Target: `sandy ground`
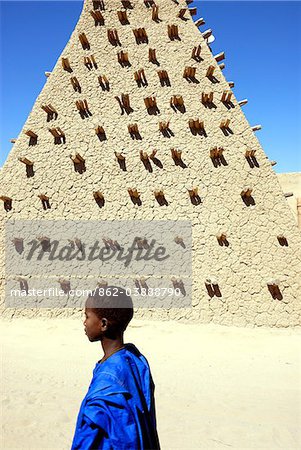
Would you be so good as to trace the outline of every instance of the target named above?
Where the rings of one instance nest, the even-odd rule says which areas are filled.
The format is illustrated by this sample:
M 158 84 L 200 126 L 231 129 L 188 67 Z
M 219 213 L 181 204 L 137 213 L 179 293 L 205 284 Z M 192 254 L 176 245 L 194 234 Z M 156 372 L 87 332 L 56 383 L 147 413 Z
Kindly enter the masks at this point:
M 134 321 L 126 334 L 126 341 L 134 343 L 149 360 L 156 386 L 158 430 L 163 450 L 184 449 L 301 449 L 301 330 L 242 329 L 208 325 L 193 325 L 170 322 Z M 81 321 L 74 319 L 15 319 L 11 321 L 1 320 L 2 373 L 1 394 L 3 422 L 1 449 L 69 449 L 72 438 L 78 409 L 90 381 L 94 364 L 102 355 L 99 343 L 90 343 L 84 335 Z

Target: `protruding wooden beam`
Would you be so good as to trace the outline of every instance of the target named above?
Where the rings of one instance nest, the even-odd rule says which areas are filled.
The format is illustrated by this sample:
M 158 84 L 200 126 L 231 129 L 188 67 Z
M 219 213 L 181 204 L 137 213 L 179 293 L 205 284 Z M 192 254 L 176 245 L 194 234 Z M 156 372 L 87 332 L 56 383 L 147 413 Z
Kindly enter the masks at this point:
M 114 46 L 116 46 L 121 45 L 118 34 L 117 29 L 108 29 L 107 32 L 107 36 L 110 43 Z
M 193 16 L 197 14 L 197 7 L 193 7 L 195 8 L 188 8 L 190 15 Z
M 259 123 L 259 125 L 256 125 L 251 127 L 252 131 L 254 131 L 254 132 L 262 129 L 262 127 Z
M 100 25 L 104 25 L 105 21 L 104 22 L 104 18 L 102 14 L 99 10 L 91 10 L 90 13 L 94 20 L 95 24 L 95 26 Z
M 32 166 L 33 164 L 34 163 L 25 157 L 19 157 L 18 160 L 26 165 Z
M 148 43 L 148 37 L 145 28 L 139 28 L 137 29 L 133 29 L 133 31 L 136 41 L 137 44 L 146 43 Z
M 45 71 L 45 75 L 47 78 L 50 77 L 50 76 L 52 72 L 48 71 Z
M 195 46 L 192 51 L 191 57 L 196 60 L 200 60 L 201 49 L 201 45 L 197 45 L 199 46 Z
M 178 25 L 172 24 L 174 25 L 168 25 L 168 35 L 171 40 L 179 39 L 178 29 Z
M 14 138 L 10 139 L 11 144 L 12 143 L 14 143 L 18 140 L 15 138 Z
M 220 53 L 214 56 L 214 59 L 218 62 L 219 62 L 225 59 L 225 54 L 224 52 L 220 52 Z
M 207 70 L 206 73 L 206 77 L 210 78 L 211 77 L 213 76 L 215 70 L 215 66 L 211 65 L 210 65 Z
M 10 211 L 12 208 L 12 198 L 11 198 L 7 196 L 0 196 L 0 200 L 4 201 L 3 202 L 3 205 L 6 212 Z
M 153 49 L 149 48 L 149 61 L 153 63 L 158 63 L 156 55 L 156 49 Z
M 294 196 L 294 193 L 292 192 L 287 192 L 285 193 L 284 194 L 285 199 L 286 198 Z
M 277 163 L 277 161 L 272 161 L 274 160 L 270 161 L 271 166 L 275 166 Z
M 221 69 L 219 70 L 224 70 L 225 68 L 225 64 L 223 63 L 219 64 L 218 63 L 218 67 Z
M 209 29 L 205 30 L 202 34 L 202 35 L 204 39 L 208 39 L 212 34 L 212 29 Z
M 205 22 L 204 18 L 200 18 L 198 19 L 194 22 L 197 27 L 199 27 L 205 24 Z
M 89 50 L 90 49 L 90 45 L 87 37 L 85 33 L 80 33 L 78 36 L 78 37 L 83 49 L 85 50 L 85 49 Z
M 128 16 L 127 15 L 127 11 L 117 11 L 118 18 L 121 24 L 124 25 L 129 24 Z
M 75 92 L 77 92 L 81 93 L 81 87 L 79 82 L 77 78 L 75 77 L 71 77 L 70 81 L 71 81 L 72 86 Z
M 159 12 L 159 6 L 155 5 L 153 5 L 152 8 L 152 20 L 156 22 L 160 21 L 159 20 L 158 14 Z
M 248 99 L 244 99 L 238 102 L 239 107 L 240 106 L 243 106 L 247 104 L 248 103 Z
M 234 88 L 235 84 L 233 81 L 229 81 L 228 83 L 230 88 Z
M 68 58 L 63 58 L 61 59 L 62 65 L 62 66 L 65 71 L 72 72 L 72 67 L 71 69 L 70 63 Z
M 137 83 L 139 87 L 144 86 L 146 86 L 148 84 L 147 81 L 143 67 L 142 69 L 140 69 L 134 73 L 134 78 Z
M 126 66 L 130 65 L 128 56 L 128 52 L 121 51 L 117 53 L 118 58 L 118 62 L 122 65 L 120 66 Z

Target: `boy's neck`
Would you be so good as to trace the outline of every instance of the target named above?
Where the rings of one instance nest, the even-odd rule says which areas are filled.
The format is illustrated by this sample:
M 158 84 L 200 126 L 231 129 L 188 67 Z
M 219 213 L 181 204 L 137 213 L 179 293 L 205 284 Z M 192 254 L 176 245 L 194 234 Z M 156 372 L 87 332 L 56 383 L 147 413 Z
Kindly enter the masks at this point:
M 104 354 L 104 358 L 107 358 L 112 354 L 124 346 L 123 335 L 122 336 L 118 336 L 115 340 L 104 337 L 101 343 Z

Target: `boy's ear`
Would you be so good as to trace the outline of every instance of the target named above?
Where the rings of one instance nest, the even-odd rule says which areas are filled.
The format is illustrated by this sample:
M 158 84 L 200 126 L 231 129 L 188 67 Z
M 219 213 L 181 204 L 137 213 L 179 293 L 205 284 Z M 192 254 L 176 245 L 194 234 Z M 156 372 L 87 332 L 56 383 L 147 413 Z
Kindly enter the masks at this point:
M 106 330 L 108 327 L 108 320 L 106 318 L 102 318 L 101 321 L 101 325 L 104 330 Z

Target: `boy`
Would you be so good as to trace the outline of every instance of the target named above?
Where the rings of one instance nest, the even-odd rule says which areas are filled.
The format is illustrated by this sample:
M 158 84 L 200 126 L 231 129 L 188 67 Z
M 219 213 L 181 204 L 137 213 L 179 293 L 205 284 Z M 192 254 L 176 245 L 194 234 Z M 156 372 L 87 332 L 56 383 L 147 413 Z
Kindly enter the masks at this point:
M 154 387 L 149 366 L 145 358 L 133 344 L 124 344 L 123 334 L 133 315 L 133 306 L 131 297 L 127 296 L 124 289 L 113 286 L 109 286 L 101 290 L 103 295 L 97 290 L 86 300 L 84 325 L 86 335 L 91 342 L 100 341 L 104 354 L 103 358 L 96 364 L 90 386 L 81 406 L 78 417 L 71 450 L 122 450 L 129 449 L 133 450 L 160 449 L 156 426 L 154 395 Z

